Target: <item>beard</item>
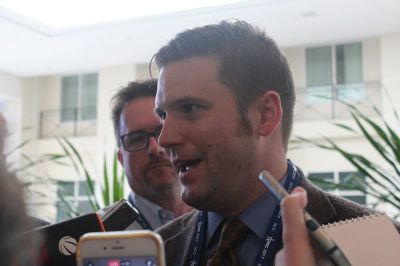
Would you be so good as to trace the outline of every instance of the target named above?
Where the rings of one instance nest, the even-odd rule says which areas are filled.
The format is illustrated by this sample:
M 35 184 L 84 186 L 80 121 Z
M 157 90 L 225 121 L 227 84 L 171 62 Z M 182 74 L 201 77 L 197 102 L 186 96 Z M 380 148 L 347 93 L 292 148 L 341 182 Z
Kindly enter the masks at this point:
M 161 196 L 166 196 L 175 194 L 176 190 L 180 187 L 176 172 L 171 168 L 165 167 L 161 167 L 156 169 L 153 169 L 144 173 L 144 189 L 150 194 L 156 197 Z
M 204 159 L 205 166 L 202 175 L 196 183 L 183 188 L 182 198 L 185 203 L 198 209 L 223 213 L 227 213 L 235 211 L 251 194 L 257 184 L 258 180 L 256 145 L 253 137 L 246 134 L 242 134 L 241 127 L 236 130 L 236 140 L 235 145 L 227 145 L 221 149 L 215 149 L 205 161 Z M 215 143 L 213 147 L 219 147 Z

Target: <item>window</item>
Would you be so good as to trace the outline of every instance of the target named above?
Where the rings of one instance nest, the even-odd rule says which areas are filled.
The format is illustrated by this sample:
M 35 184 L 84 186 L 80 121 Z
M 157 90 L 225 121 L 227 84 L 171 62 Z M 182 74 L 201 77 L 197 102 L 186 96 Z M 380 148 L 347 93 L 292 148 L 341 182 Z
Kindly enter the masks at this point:
M 322 103 L 336 99 L 348 101 L 358 101 L 365 97 L 365 89 L 363 84 L 362 63 L 362 43 L 352 43 L 333 46 L 327 46 L 311 48 L 306 49 L 306 91 L 307 95 L 306 102 L 309 105 L 318 103 Z
M 96 73 L 89 74 L 68 76 L 62 77 L 61 88 L 62 89 L 61 96 L 61 122 L 84 120 L 95 120 L 97 116 L 97 98 L 98 76 Z
M 308 175 L 309 178 L 322 181 L 323 182 L 315 182 L 320 188 L 324 190 L 351 200 L 360 204 L 366 205 L 366 195 L 358 190 L 350 190 L 335 188 L 335 184 L 342 184 L 346 181 L 351 180 L 353 184 L 356 184 L 364 189 L 365 189 L 365 185 L 363 181 L 364 177 L 358 172 L 345 171 L 343 172 L 313 172 Z M 328 183 L 324 183 L 325 180 Z
M 334 173 L 330 172 L 322 172 L 320 173 L 310 173 L 309 177 L 310 176 L 314 178 L 323 181 L 320 183 L 318 183 L 318 186 L 322 189 L 328 191 L 334 190 L 334 185 L 333 185 L 329 183 L 333 183 L 334 179 Z M 324 183 L 325 182 L 327 183 Z
M 90 203 L 87 191 L 88 191 L 87 183 L 84 181 L 70 182 L 62 181 L 57 182 L 57 194 L 58 198 L 57 209 L 57 221 L 60 221 L 71 218 L 72 211 L 76 211 L 80 214 L 88 213 L 93 211 Z

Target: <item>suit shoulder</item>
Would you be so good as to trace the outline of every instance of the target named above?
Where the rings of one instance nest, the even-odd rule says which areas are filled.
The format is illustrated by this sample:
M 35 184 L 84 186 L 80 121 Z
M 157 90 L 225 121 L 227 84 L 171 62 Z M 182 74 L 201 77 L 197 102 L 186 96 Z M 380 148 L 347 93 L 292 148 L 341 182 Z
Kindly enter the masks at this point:
M 156 232 L 162 237 L 164 244 L 166 260 L 166 266 L 179 266 L 188 265 L 188 256 L 187 256 L 194 228 L 196 224 L 197 217 L 198 211 L 192 211 L 166 224 L 159 228 Z
M 322 190 L 314 185 L 310 182 L 304 178 L 301 185 L 307 190 L 309 203 L 306 209 L 322 224 L 334 222 L 342 220 L 349 219 L 371 214 L 377 212 L 367 207 L 338 196 L 332 194 L 328 192 Z

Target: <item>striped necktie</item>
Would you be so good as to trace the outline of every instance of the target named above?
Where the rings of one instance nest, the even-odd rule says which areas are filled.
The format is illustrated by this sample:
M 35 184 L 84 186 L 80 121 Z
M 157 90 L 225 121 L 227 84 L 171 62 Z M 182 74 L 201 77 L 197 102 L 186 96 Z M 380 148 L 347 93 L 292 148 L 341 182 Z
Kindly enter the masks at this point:
M 239 266 L 239 259 L 235 251 L 235 248 L 248 232 L 249 228 L 242 222 L 238 218 L 234 218 L 234 219 L 227 221 L 223 226 L 218 245 L 216 250 L 214 254 L 210 258 L 207 263 L 207 266 Z

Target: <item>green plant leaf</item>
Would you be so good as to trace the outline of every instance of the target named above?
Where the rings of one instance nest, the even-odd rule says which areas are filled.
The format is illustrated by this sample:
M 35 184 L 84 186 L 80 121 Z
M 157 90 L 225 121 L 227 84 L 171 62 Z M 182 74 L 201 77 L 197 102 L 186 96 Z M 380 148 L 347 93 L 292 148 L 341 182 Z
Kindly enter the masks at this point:
M 106 206 L 110 204 L 111 202 L 111 195 L 109 179 L 107 165 L 107 160 L 106 155 L 104 155 L 103 170 L 103 191 L 102 189 L 104 203 Z
M 397 132 L 383 118 L 381 113 L 377 107 L 373 106 L 375 113 L 381 118 L 383 126 L 381 126 L 370 118 L 364 115 L 355 105 L 340 101 L 347 106 L 353 120 L 355 122 L 359 132 L 352 127 L 341 123 L 333 123 L 336 127 L 358 134 L 366 140 L 382 159 L 386 163 L 382 166 L 374 162 L 365 155 L 359 154 L 345 150 L 335 143 L 335 141 L 326 137 L 322 137 L 322 141 L 311 140 L 299 137 L 297 139 L 306 143 L 310 143 L 319 148 L 336 152 L 349 162 L 355 169 L 365 177 L 365 181 L 359 180 L 359 181 L 348 178 L 342 179 L 342 183 L 336 184 L 330 181 L 323 182 L 310 178 L 314 182 L 337 189 L 352 190 L 356 190 L 371 196 L 376 199 L 375 206 L 383 202 L 391 205 L 398 209 L 398 216 L 400 213 L 400 138 Z M 398 123 L 399 121 L 397 110 L 393 110 Z
M 89 201 L 93 210 L 96 211 L 101 208 L 95 197 L 94 183 L 93 179 L 89 173 L 89 172 L 86 167 L 80 154 L 74 146 L 68 139 L 64 137 L 59 137 L 61 138 L 57 138 L 58 142 L 61 146 L 70 159 L 73 164 L 74 168 L 79 176 L 83 176 L 80 174 L 83 172 L 89 191 L 88 190 Z

